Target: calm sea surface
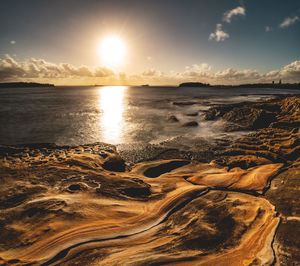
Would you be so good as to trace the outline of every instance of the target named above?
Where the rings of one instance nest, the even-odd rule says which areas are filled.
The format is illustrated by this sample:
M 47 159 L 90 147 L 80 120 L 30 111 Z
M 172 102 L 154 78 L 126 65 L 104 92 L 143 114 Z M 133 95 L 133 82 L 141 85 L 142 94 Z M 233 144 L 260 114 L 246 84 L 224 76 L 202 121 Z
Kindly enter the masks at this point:
M 300 91 L 296 91 L 269 89 L 233 89 L 156 87 L 118 87 L 66 87 L 44 88 L 0 88 L 0 144 L 45 143 L 51 143 L 72 145 L 102 142 L 114 144 L 143 143 L 158 143 L 179 136 L 190 136 L 218 138 L 225 134 L 220 128 L 218 121 L 203 121 L 201 113 L 212 104 L 219 103 L 235 103 L 245 101 L 260 101 L 271 97 L 275 94 L 286 93 L 300 93 Z M 195 128 L 188 128 L 181 126 L 187 121 L 197 121 L 200 125 Z M 172 114 L 178 118 L 179 122 L 171 123 L 166 118 Z M 194 105 L 175 105 L 179 101 L 194 101 Z M 187 114 L 199 112 L 197 116 L 188 116 Z

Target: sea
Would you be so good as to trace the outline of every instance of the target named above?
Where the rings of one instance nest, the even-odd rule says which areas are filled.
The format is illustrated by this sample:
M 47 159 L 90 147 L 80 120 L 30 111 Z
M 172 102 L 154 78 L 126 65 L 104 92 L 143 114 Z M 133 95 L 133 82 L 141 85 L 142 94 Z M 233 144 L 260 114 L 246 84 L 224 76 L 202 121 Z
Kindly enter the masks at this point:
M 245 132 L 226 133 L 222 129 L 221 121 L 206 121 L 203 117 L 204 112 L 214 104 L 230 104 L 242 102 L 257 102 L 271 99 L 277 94 L 299 94 L 300 90 L 294 90 L 239 88 L 186 87 L 144 87 L 110 86 L 90 86 L 80 87 L 64 86 L 44 88 L 38 87 L 0 88 L 0 144 L 8 145 L 38 143 L 54 143 L 58 145 L 78 145 L 102 142 L 116 145 L 129 144 L 141 145 L 146 144 L 157 144 L 179 137 L 215 139 L 228 137 L 228 134 L 244 134 Z M 198 127 L 185 127 L 184 124 L 192 121 L 198 122 Z M 179 121 L 170 121 L 170 116 L 175 116 Z

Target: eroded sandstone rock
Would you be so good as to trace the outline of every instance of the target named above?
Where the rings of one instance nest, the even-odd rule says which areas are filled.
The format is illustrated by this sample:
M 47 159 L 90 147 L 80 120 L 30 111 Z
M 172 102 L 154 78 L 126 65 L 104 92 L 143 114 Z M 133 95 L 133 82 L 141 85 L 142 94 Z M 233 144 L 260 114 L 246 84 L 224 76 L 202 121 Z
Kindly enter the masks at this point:
M 183 124 L 183 127 L 197 127 L 198 126 L 198 122 L 194 121 L 189 121 L 191 122 L 185 122 L 187 123 Z
M 280 127 L 269 126 L 235 140 L 208 146 L 214 160 L 209 163 L 177 158 L 176 149 L 154 149 L 157 160 L 143 162 L 142 155 L 138 156 L 140 163 L 125 168 L 124 161 L 112 146 L 102 144 L 86 145 L 78 147 L 59 147 L 55 145 L 40 144 L 33 146 L 0 146 L 0 214 L 0 263 L 7 265 L 43 264 L 82 265 L 90 264 L 111 265 L 183 264 L 212 265 L 273 265 L 275 257 L 280 265 L 293 265 L 299 262 L 299 181 L 299 128 L 294 128 L 299 121 L 299 97 L 288 97 L 262 103 L 252 103 L 247 107 L 268 112 L 277 112 L 275 123 L 282 123 Z M 232 110 L 227 106 L 222 114 L 213 114 L 219 118 Z M 199 145 L 204 154 L 206 145 Z

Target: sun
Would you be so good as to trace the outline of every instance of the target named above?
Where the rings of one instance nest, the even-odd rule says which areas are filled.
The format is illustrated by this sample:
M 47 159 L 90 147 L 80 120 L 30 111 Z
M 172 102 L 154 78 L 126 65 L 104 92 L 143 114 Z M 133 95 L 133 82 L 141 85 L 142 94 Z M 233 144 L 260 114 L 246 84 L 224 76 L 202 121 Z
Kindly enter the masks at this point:
M 126 48 L 124 43 L 120 37 L 116 36 L 111 36 L 104 38 L 100 43 L 99 49 L 99 53 L 103 62 L 103 63 L 107 64 L 111 66 L 115 66 L 118 65 L 124 61 L 124 58 L 126 54 Z

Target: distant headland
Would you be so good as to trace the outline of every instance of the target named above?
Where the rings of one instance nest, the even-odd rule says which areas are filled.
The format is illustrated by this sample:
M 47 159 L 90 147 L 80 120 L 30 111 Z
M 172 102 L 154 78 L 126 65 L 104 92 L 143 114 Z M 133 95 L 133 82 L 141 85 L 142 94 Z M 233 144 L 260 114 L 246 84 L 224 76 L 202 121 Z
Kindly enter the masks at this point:
M 11 82 L 9 83 L 0 83 L 0 88 L 4 88 L 10 87 L 8 88 L 25 87 L 55 87 L 54 84 L 43 83 L 27 82 Z
M 269 88 L 288 89 L 300 89 L 300 83 L 292 83 L 294 84 L 288 83 L 282 83 L 280 80 L 279 83 L 273 83 L 275 82 L 269 83 L 258 83 L 250 84 L 230 85 L 211 85 L 207 83 L 195 82 L 187 82 L 179 84 L 178 88 L 179 87 L 205 87 L 224 88 Z
M 195 82 L 187 82 L 179 84 L 179 87 L 210 87 L 211 85 L 209 83 L 205 84 L 207 83 Z

